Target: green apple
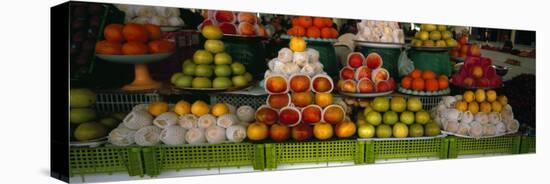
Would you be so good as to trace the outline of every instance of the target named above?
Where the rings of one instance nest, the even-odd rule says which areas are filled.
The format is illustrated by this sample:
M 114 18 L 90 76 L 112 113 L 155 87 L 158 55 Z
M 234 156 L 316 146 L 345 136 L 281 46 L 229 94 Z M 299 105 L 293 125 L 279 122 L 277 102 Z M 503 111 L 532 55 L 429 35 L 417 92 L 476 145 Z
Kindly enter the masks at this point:
M 214 72 L 217 77 L 227 77 L 231 76 L 232 69 L 231 68 L 229 65 L 216 65 L 214 69 Z
M 237 75 L 239 76 L 234 76 L 232 79 L 233 85 L 236 87 L 243 87 L 248 85 L 248 80 L 242 75 Z
M 205 77 L 197 77 L 192 80 L 192 87 L 195 88 L 210 88 L 212 87 L 212 83 L 211 83 L 210 79 L 209 79 Z
M 367 115 L 370 111 L 374 111 L 373 110 L 370 106 L 366 106 L 363 111 L 363 112 L 364 117 L 367 117 Z
M 193 60 L 195 64 L 211 64 L 213 61 L 213 57 L 211 53 L 205 50 L 198 50 L 194 53 L 193 58 Z
M 359 125 L 357 133 L 360 138 L 370 138 L 374 137 L 376 131 L 374 126 L 370 124 L 362 124 L 360 125 Z
M 384 113 L 383 118 L 383 122 L 386 124 L 391 125 L 395 124 L 398 120 L 399 117 L 398 116 L 396 112 L 392 111 L 388 111 Z
M 227 53 L 223 52 L 221 53 L 217 53 L 214 58 L 214 63 L 217 65 L 225 65 L 230 64 L 232 63 L 232 59 L 230 55 Z
M 422 110 L 422 103 L 418 97 L 412 97 L 408 99 L 407 104 L 407 110 L 414 112 L 416 112 Z
M 394 137 L 397 138 L 404 138 L 408 136 L 409 134 L 408 126 L 403 123 L 395 123 L 395 125 L 393 125 L 393 130 L 392 132 Z
M 197 65 L 195 71 L 195 76 L 202 77 L 211 77 L 213 74 L 213 68 L 209 65 Z
M 393 135 L 392 134 L 393 131 L 391 126 L 384 124 L 382 124 L 376 127 L 376 134 L 378 138 L 389 138 Z
M 193 63 L 188 63 L 190 64 L 183 65 L 183 73 L 186 75 L 190 76 L 194 76 L 195 74 L 196 67 L 197 65 Z
M 193 77 L 186 75 L 180 77 L 175 81 L 174 85 L 179 88 L 188 88 L 192 86 Z
M 205 45 L 204 43 L 204 48 L 208 51 L 212 53 L 218 53 L 223 52 L 225 48 L 224 47 L 224 43 L 222 41 L 218 40 L 206 40 Z
M 233 86 L 233 84 L 232 80 L 227 77 L 216 77 L 213 81 L 213 88 L 228 88 L 232 86 Z
M 103 124 L 92 122 L 88 122 L 80 124 L 76 129 L 75 128 L 74 135 L 75 139 L 79 141 L 85 141 L 99 138 L 103 137 L 107 135 L 107 129 Z
M 433 123 L 429 123 L 425 125 L 424 126 L 424 134 L 427 136 L 436 136 L 440 134 L 441 133 L 440 130 L 441 132 L 439 125 L 436 123 L 435 123 L 431 122 Z
M 184 73 L 182 72 L 176 72 L 178 73 L 174 73 L 171 77 L 170 80 L 173 85 L 179 77 L 184 76 Z
M 397 112 L 402 112 L 406 110 L 406 101 L 403 97 L 399 96 L 395 96 L 391 98 L 390 107 L 391 110 Z
M 382 116 L 379 112 L 373 111 L 371 111 L 367 113 L 366 118 L 367 123 L 372 124 L 370 125 L 374 125 L 376 126 L 381 124 L 382 120 Z
M 413 124 L 415 121 L 415 114 L 413 112 L 409 111 L 405 111 L 400 114 L 400 122 L 402 122 L 408 125 Z
M 420 137 L 424 135 L 424 127 L 422 125 L 418 124 L 412 124 L 411 126 L 410 124 L 409 132 L 409 136 L 412 137 Z
M 386 97 L 377 97 L 372 101 L 371 106 L 373 109 L 374 110 L 380 112 L 384 112 L 388 111 L 390 106 L 389 101 Z
M 422 124 L 423 125 L 428 123 L 430 119 L 430 116 L 428 112 L 424 111 L 418 111 L 420 112 L 416 112 L 415 117 L 415 122 L 419 124 Z
M 245 73 L 246 71 L 246 70 L 245 66 L 241 63 L 237 62 L 233 62 L 231 65 L 233 75 L 241 75 Z

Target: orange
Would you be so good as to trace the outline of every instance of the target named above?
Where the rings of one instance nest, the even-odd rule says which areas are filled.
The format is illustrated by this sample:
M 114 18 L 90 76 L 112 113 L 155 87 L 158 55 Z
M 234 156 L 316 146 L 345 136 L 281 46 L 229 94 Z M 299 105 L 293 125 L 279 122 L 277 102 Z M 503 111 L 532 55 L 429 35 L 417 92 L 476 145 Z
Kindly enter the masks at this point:
M 425 87 L 426 91 L 435 91 L 439 90 L 439 84 L 438 80 L 434 78 L 435 79 L 427 79 L 425 82 Z
M 152 24 L 144 24 L 144 27 L 146 30 L 151 41 L 152 40 L 157 40 L 161 38 L 162 34 L 160 27 L 160 26 Z
M 339 35 L 338 31 L 334 28 L 331 27 L 332 37 L 333 38 L 337 38 Z
M 217 117 L 221 116 L 225 114 L 229 113 L 229 107 L 224 103 L 217 103 L 212 106 L 211 111 L 212 115 L 216 116 Z
M 168 111 L 168 104 L 166 102 L 158 101 L 157 102 L 153 102 L 149 104 L 148 109 L 148 111 L 151 115 L 156 116 L 157 116 L 163 113 Z
M 326 27 L 325 26 L 325 19 L 320 17 L 314 17 L 313 20 L 313 26 L 320 28 Z
M 300 26 L 295 26 L 291 28 L 287 31 L 288 36 L 289 35 L 296 36 L 304 36 L 306 31 L 305 28 L 304 28 Z
M 122 54 L 122 46 L 120 43 L 106 40 L 104 40 L 96 43 L 96 52 L 99 54 L 118 55 Z
M 317 38 L 321 36 L 321 30 L 320 32 L 319 28 L 315 27 L 308 27 L 306 32 L 306 36 L 308 37 Z
M 447 76 L 443 75 L 442 75 L 438 78 L 439 88 L 442 89 L 447 89 L 449 86 L 449 82 Z
M 301 25 L 303 27 L 307 28 L 311 26 L 312 26 L 313 22 L 312 18 L 308 16 L 300 16 L 297 21 L 299 25 Z
M 104 36 L 105 40 L 116 42 L 123 42 L 124 40 L 124 38 L 122 34 L 122 30 L 124 26 L 121 24 L 108 24 L 104 29 Z
M 333 129 L 332 125 L 324 122 L 322 122 L 314 125 L 313 131 L 314 137 L 320 140 L 325 140 L 331 138 L 333 135 Z
M 295 52 L 303 52 L 305 49 L 307 45 L 307 44 L 303 38 L 299 37 L 294 37 L 290 39 L 289 47 L 290 49 Z
M 293 27 L 301 25 L 299 23 L 298 17 L 293 17 L 292 20 L 292 25 Z
M 197 100 L 199 101 L 195 101 L 191 106 L 191 113 L 199 117 L 203 115 L 208 114 L 210 111 L 210 109 L 207 103 L 203 102 L 205 101 Z
M 323 116 L 323 120 L 328 123 L 332 124 L 336 124 L 343 121 L 345 117 L 345 113 L 343 109 L 339 106 L 335 105 L 334 106 L 330 106 L 324 109 Z
M 460 100 L 462 101 L 457 101 L 455 104 L 455 108 L 460 111 L 462 112 L 466 112 L 464 111 L 468 110 L 468 103 L 466 101 Z
M 417 78 L 421 78 L 422 76 L 422 71 L 418 69 L 415 69 L 410 73 L 411 77 L 416 79 Z
M 125 39 L 129 42 L 133 41 L 145 43 L 148 39 L 148 33 L 145 27 L 139 24 L 131 23 L 129 23 L 124 26 L 122 30 L 122 33 Z
M 325 18 L 324 21 L 325 27 L 332 27 L 333 25 L 332 19 L 328 18 Z
M 174 50 L 175 46 L 175 44 L 169 41 L 165 40 L 155 40 L 148 43 L 148 48 L 151 53 L 168 53 Z
M 326 28 L 322 28 L 321 31 L 321 37 L 324 38 L 333 38 L 333 33 L 331 29 L 333 28 L 324 27 Z
M 409 76 L 405 76 L 401 81 L 401 87 L 405 88 L 406 89 L 410 89 L 412 85 L 412 82 L 413 78 Z
M 174 112 L 179 115 L 182 116 L 190 113 L 191 111 L 191 104 L 188 102 L 184 100 L 181 100 L 177 102 L 174 107 Z
M 436 78 L 436 74 L 430 70 L 426 70 L 422 72 L 422 78 L 426 80 L 430 79 L 434 79 Z
M 316 93 L 315 96 L 315 104 L 316 104 L 323 108 L 327 106 L 332 104 L 333 102 L 333 95 L 330 93 Z
M 295 106 L 300 107 L 304 107 L 308 105 L 312 104 L 314 98 L 312 93 L 308 91 L 304 92 L 292 93 L 291 97 L 291 101 Z
M 414 78 L 412 82 L 412 89 L 419 91 L 423 91 L 425 86 L 424 80 L 420 78 Z
M 147 54 L 148 52 L 148 48 L 144 43 L 132 41 L 133 42 L 128 42 L 122 45 L 122 53 L 125 55 L 140 55 Z

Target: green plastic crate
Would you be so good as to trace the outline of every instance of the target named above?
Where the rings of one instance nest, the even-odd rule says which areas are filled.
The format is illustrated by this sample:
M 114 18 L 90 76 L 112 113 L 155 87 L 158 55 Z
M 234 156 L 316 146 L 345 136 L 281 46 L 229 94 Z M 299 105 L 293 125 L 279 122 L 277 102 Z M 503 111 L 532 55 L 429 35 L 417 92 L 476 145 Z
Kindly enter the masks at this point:
M 374 163 L 378 160 L 397 159 L 425 158 L 436 157 L 443 159 L 447 158 L 448 148 L 448 140 L 444 138 L 433 138 L 429 139 L 418 139 L 396 140 L 372 140 L 364 141 L 366 149 L 365 159 L 367 163 Z
M 266 168 L 271 169 L 276 169 L 279 164 L 313 163 L 354 161 L 355 164 L 360 164 L 364 163 L 364 153 L 365 155 L 364 143 L 354 140 L 336 140 L 334 141 L 324 141 L 302 142 L 269 143 L 265 144 L 266 152 Z
M 518 154 L 520 150 L 521 136 L 517 135 L 510 135 L 508 136 L 503 136 L 499 137 L 487 138 L 476 139 L 455 137 L 449 137 L 449 158 L 456 158 L 460 155 L 490 154 Z
M 70 148 L 69 155 L 69 164 L 70 168 L 69 171 L 71 176 L 77 175 L 106 173 L 111 174 L 115 172 L 128 172 L 129 176 L 143 176 L 144 172 L 140 148 L 112 147 L 99 147 L 97 148 Z
M 522 136 L 521 144 L 521 148 L 520 153 L 536 153 L 536 137 L 534 136 Z
M 448 51 L 423 51 L 411 49 L 407 51 L 409 58 L 413 61 L 415 68 L 423 70 L 431 70 L 438 74 L 444 74 L 448 76 L 451 76 L 453 66 L 451 65 L 450 58 Z
M 256 77 L 263 77 L 264 72 L 267 70 L 267 66 L 265 48 L 264 44 L 261 38 L 257 37 L 253 38 L 246 38 L 225 36 L 221 39 L 223 40 L 225 47 L 225 52 L 231 55 L 233 61 L 238 61 L 246 66 L 246 70 Z
M 263 170 L 265 165 L 264 150 L 264 144 L 240 143 L 226 143 L 228 144 L 202 145 L 168 146 L 162 146 L 143 148 L 142 149 L 145 168 L 145 173 L 150 176 L 158 176 L 162 170 L 176 170 L 192 168 L 214 168 L 229 167 L 252 166 L 256 170 Z

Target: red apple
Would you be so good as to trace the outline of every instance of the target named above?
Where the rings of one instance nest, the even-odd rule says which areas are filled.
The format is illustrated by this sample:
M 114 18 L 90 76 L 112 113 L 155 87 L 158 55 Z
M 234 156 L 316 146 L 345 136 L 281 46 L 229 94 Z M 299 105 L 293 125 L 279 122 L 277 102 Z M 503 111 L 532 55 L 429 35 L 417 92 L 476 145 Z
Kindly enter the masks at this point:
M 345 80 L 349 79 L 353 79 L 355 74 L 355 72 L 353 68 L 349 67 L 345 67 L 340 70 L 340 79 Z
M 216 11 L 215 15 L 214 15 L 217 22 L 227 22 L 231 23 L 235 22 L 236 18 L 235 14 L 233 12 L 229 11 Z
M 364 57 L 361 53 L 357 52 L 351 52 L 353 53 L 348 54 L 348 66 L 349 66 L 353 68 L 357 68 L 363 65 L 364 61 Z
M 391 86 L 388 81 L 380 81 L 376 83 L 376 91 L 379 92 L 384 92 L 391 91 Z
M 369 54 L 368 54 L 366 58 L 366 63 L 368 67 L 369 68 L 375 70 L 373 69 L 377 69 L 381 67 L 382 67 L 383 63 L 382 58 L 378 53 L 374 52 L 373 52 Z
M 262 106 L 256 111 L 255 116 L 256 120 L 259 122 L 269 125 L 273 124 L 277 121 L 279 116 L 277 111 L 271 108 L 264 106 Z
M 295 125 L 300 122 L 301 118 L 301 114 L 299 110 L 293 107 L 286 107 L 282 109 L 281 110 L 279 113 L 279 121 L 284 124 L 292 126 Z
M 307 140 L 311 138 L 313 134 L 313 128 L 307 124 L 303 123 L 300 124 L 291 128 L 291 135 L 294 140 L 299 141 L 303 141 Z
M 277 142 L 281 142 L 289 139 L 290 137 L 290 129 L 288 126 L 278 123 L 277 124 L 273 124 L 270 128 L 270 135 L 271 139 Z

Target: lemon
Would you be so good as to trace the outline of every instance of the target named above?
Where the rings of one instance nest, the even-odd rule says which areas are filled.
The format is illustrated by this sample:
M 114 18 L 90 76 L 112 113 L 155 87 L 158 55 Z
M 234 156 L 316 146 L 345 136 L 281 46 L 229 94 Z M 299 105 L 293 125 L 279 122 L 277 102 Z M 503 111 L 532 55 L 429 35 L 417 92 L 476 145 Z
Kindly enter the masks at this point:
M 471 91 L 466 91 L 463 96 L 463 98 L 466 102 L 470 102 L 474 101 L 474 93 Z
M 493 113 L 494 112 L 501 112 L 502 108 L 502 104 L 501 103 L 497 101 L 493 101 L 491 105 Z
M 486 99 L 485 91 L 482 89 L 477 89 L 475 92 L 475 100 L 479 103 L 484 102 Z
M 493 102 L 497 99 L 497 95 L 496 91 L 492 90 L 488 90 L 486 93 L 486 97 L 488 102 Z
M 491 112 L 492 107 L 491 103 L 487 102 L 482 102 L 480 105 L 480 110 L 481 112 L 485 112 L 486 113 Z
M 199 100 L 197 101 L 195 101 L 191 106 L 191 113 L 195 115 L 200 117 L 201 116 L 209 113 L 210 110 L 208 104 L 203 101 Z
M 148 112 L 152 115 L 155 116 L 157 116 L 163 113 L 168 111 L 168 104 L 166 102 L 158 101 L 157 102 L 153 102 L 149 104 L 148 108 Z
M 184 100 L 181 100 L 177 102 L 174 108 L 174 112 L 181 116 L 185 115 L 190 113 L 191 109 L 191 104 L 188 102 Z
M 213 105 L 211 110 L 212 114 L 213 115 L 217 117 L 221 116 L 225 114 L 229 113 L 229 109 L 227 105 L 223 103 L 218 103 L 214 105 Z
M 508 100 L 506 96 L 502 95 L 498 97 L 498 101 L 500 102 L 502 106 L 504 106 L 508 104 Z
M 468 110 L 473 114 L 477 114 L 475 113 L 479 112 L 479 104 L 477 102 L 473 101 L 474 102 L 470 102 L 468 105 Z
M 467 110 L 468 108 L 468 103 L 465 101 L 462 100 L 455 103 L 455 108 L 460 111 L 463 112 Z

